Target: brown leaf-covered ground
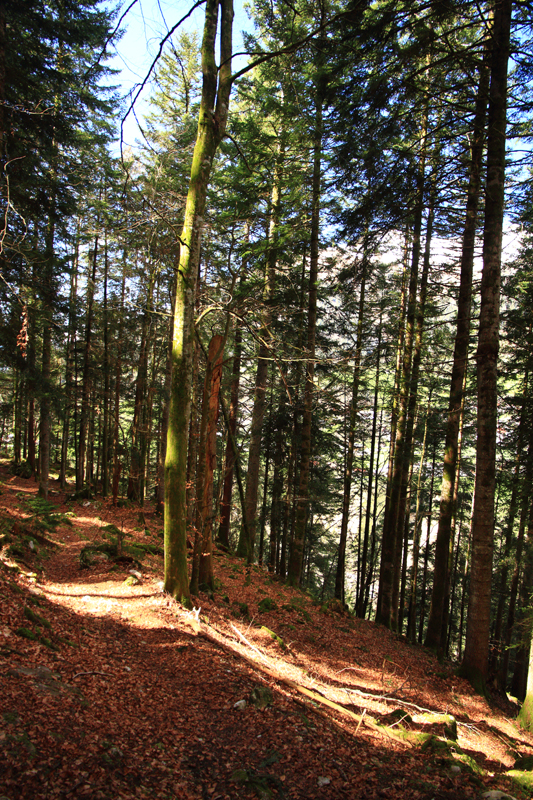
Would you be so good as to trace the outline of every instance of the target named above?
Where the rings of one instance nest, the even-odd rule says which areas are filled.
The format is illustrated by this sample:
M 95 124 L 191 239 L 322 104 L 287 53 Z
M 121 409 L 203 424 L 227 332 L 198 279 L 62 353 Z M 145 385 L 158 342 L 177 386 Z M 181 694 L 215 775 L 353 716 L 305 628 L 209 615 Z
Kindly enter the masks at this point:
M 126 560 L 132 542 L 161 546 L 162 522 L 150 508 L 116 508 L 103 499 L 73 501 L 54 490 L 50 498 L 59 512 L 71 515 L 44 529 L 30 503 L 36 494 L 36 483 L 10 475 L 5 464 L 1 469 L 0 534 L 2 545 L 0 564 L 0 800 L 25 798 L 195 798 L 412 798 L 446 800 L 476 797 L 496 788 L 519 798 L 527 796 L 505 774 L 518 756 L 533 754 L 533 738 L 515 726 L 511 705 L 486 703 L 446 664 L 376 625 L 315 605 L 306 594 L 288 588 L 257 566 L 248 571 L 240 560 L 219 551 L 215 557 L 217 592 L 195 598 L 196 612 L 188 612 L 162 592 L 162 556 L 143 556 L 141 566 Z M 80 568 L 80 552 L 88 543 L 110 541 L 112 524 L 124 540 L 123 561 L 93 553 L 91 566 Z M 462 756 L 445 745 L 442 724 L 421 725 L 420 716 L 426 710 L 455 715 Z M 419 730 L 438 735 L 423 746 L 414 735 Z M 137 585 L 125 584 L 132 568 L 143 576 Z M 397 709 L 411 715 L 411 721 L 399 721 Z

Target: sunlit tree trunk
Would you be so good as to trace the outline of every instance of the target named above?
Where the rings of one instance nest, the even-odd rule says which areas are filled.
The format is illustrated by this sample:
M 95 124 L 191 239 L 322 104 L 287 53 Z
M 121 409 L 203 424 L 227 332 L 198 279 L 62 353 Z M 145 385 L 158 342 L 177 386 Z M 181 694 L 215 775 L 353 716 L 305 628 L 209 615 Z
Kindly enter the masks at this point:
M 187 572 L 186 529 L 187 521 L 186 498 L 187 453 L 189 421 L 192 361 L 194 346 L 194 312 L 201 237 L 204 219 L 206 197 L 214 156 L 225 132 L 230 98 L 233 9 L 232 0 L 207 0 L 202 45 L 202 93 L 199 112 L 197 137 L 195 145 L 183 227 L 180 239 L 180 253 L 176 291 L 172 352 L 172 371 L 165 473 L 165 514 L 164 527 L 165 561 L 164 582 L 165 590 L 175 598 L 189 600 L 189 585 Z M 220 43 L 220 69 L 215 62 L 215 49 L 219 8 L 221 16 Z

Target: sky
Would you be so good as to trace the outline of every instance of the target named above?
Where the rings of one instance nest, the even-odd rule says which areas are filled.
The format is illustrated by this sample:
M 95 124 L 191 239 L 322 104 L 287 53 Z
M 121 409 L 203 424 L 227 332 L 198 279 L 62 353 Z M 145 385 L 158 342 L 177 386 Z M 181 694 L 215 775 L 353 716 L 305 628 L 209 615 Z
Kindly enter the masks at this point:
M 138 0 L 127 13 L 121 26 L 125 31 L 120 41 L 115 43 L 114 55 L 107 64 L 121 73 L 112 80 L 119 86 L 120 95 L 125 96 L 144 80 L 152 62 L 157 54 L 160 42 L 167 32 L 186 14 L 193 3 L 182 0 Z M 140 120 L 147 111 L 150 89 L 147 85 L 136 104 L 135 114 L 130 114 L 123 127 L 123 146 L 133 146 L 140 136 L 135 116 Z M 243 51 L 241 30 L 252 30 L 252 25 L 244 9 L 242 0 L 235 0 L 235 16 L 233 30 L 234 52 Z M 198 30 L 201 35 L 204 18 L 204 6 L 200 6 L 183 25 L 183 29 L 187 31 Z M 117 20 L 128 8 L 133 0 L 127 0 L 120 5 Z

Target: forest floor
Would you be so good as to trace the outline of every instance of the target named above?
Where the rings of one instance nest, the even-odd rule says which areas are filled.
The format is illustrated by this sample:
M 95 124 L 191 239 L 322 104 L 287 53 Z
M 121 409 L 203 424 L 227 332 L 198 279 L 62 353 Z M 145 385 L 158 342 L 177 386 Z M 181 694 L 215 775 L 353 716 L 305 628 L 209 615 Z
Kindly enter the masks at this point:
M 533 755 L 533 737 L 515 725 L 516 707 L 502 699 L 488 703 L 455 675 L 452 663 L 441 663 L 430 653 L 373 624 L 313 602 L 307 594 L 284 586 L 257 565 L 248 571 L 241 560 L 219 551 L 215 556 L 217 592 L 195 598 L 196 612 L 189 612 L 162 592 L 162 523 L 149 506 L 116 508 L 102 499 L 73 501 L 57 490 L 50 493 L 55 512 L 37 500 L 35 482 L 10 475 L 6 464 L 0 467 L 0 800 L 70 798 L 165 798 L 217 800 L 224 798 L 412 798 L 446 800 L 510 794 L 518 799 L 531 796 L 526 780 L 532 773 L 512 772 L 517 758 Z M 430 713 L 455 717 L 458 738 L 454 741 L 453 720 Z M 116 558 L 117 537 L 123 545 Z

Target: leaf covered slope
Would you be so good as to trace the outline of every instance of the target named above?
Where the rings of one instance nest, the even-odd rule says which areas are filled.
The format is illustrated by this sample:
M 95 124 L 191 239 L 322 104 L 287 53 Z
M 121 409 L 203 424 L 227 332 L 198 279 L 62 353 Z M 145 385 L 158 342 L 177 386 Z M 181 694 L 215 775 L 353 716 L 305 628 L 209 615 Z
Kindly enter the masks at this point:
M 468 798 L 498 789 L 519 798 L 529 796 L 526 773 L 514 770 L 517 759 L 533 754 L 533 737 L 519 730 L 512 719 L 513 707 L 490 706 L 425 649 L 410 645 L 370 622 L 353 618 L 333 604 L 316 604 L 309 596 L 275 581 L 260 566 L 247 569 L 242 561 L 219 551 L 215 557 L 216 593 L 199 595 L 196 612 L 186 611 L 161 591 L 162 561 L 159 550 L 162 522 L 147 508 L 117 508 L 99 500 L 66 501 L 64 494 L 51 495 L 55 510 L 35 506 L 36 483 L 4 474 L 0 502 L 2 557 L 0 563 L 0 689 L 3 703 L 0 719 L 0 794 L 10 798 L 214 798 Z

